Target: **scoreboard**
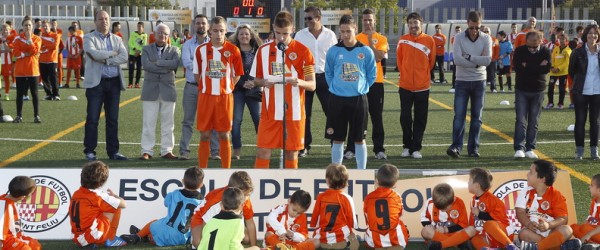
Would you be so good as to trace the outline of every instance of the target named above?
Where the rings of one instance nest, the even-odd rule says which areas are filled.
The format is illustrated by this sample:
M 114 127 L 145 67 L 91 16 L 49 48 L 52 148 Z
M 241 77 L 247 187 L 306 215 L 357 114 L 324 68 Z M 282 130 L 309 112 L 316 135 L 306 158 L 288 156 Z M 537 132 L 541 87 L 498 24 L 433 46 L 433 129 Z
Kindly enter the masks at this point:
M 217 0 L 217 9 L 216 11 L 218 16 L 222 16 L 226 18 L 268 18 L 272 19 L 282 8 L 281 3 L 282 5 L 282 0 Z

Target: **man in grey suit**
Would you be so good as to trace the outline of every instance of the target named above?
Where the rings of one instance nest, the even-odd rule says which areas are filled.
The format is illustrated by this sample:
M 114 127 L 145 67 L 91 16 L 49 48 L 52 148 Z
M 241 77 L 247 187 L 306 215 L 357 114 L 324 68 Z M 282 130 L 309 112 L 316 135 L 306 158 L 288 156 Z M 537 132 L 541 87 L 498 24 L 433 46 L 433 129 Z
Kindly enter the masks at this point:
M 144 46 L 142 52 L 142 64 L 144 71 L 144 83 L 142 89 L 141 99 L 143 106 L 143 123 L 141 143 L 142 150 L 140 160 L 149 160 L 153 155 L 153 148 L 155 144 L 155 134 L 157 118 L 160 113 L 161 120 L 161 157 L 167 159 L 173 160 L 178 158 L 172 152 L 174 145 L 174 115 L 176 99 L 175 78 L 175 71 L 179 64 L 179 51 L 177 47 L 172 46 L 167 43 L 170 33 L 170 28 L 164 24 L 160 23 L 157 27 L 154 33 L 156 39 L 155 43 Z
M 87 114 L 85 126 L 84 145 L 84 152 L 88 161 L 96 160 L 96 155 L 95 148 L 97 147 L 98 135 L 98 125 L 101 111 L 103 105 L 106 116 L 106 148 L 108 156 L 112 160 L 128 160 L 128 158 L 119 152 L 118 127 L 118 120 L 120 96 L 120 92 L 125 90 L 125 85 L 120 67 L 121 64 L 127 63 L 128 53 L 120 37 L 115 35 L 111 35 L 109 31 L 110 23 L 110 16 L 106 11 L 100 10 L 95 13 L 94 20 L 96 28 L 94 32 L 89 33 L 84 36 L 84 50 L 86 53 L 85 67 L 89 70 L 83 85 L 86 90 L 87 106 Z

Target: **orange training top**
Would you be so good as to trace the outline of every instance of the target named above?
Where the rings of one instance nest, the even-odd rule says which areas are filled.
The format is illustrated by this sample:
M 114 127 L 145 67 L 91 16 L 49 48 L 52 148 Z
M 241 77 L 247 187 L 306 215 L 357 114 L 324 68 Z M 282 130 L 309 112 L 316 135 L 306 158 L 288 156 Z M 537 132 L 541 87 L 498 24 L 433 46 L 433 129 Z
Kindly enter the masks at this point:
M 499 41 L 494 37 L 490 36 L 492 39 L 492 61 L 496 61 L 498 60 L 500 55 L 499 56 L 500 50 Z
M 39 62 L 42 63 L 58 63 L 58 49 L 61 41 L 58 34 L 50 31 L 51 32 L 46 32 L 41 35 L 42 42 L 42 46 L 40 51 L 40 55 Z
M 525 29 L 517 34 L 516 38 L 514 39 L 513 46 L 513 51 L 517 49 L 518 47 L 526 44 L 526 34 L 531 31 L 533 31 L 530 29 Z
M 386 52 L 390 49 L 389 48 L 388 42 L 386 37 L 376 32 L 372 35 L 372 42 L 374 49 Z M 377 83 L 384 83 L 383 68 L 381 62 L 377 62 L 377 77 L 375 81 Z M 369 46 L 368 35 L 364 33 L 361 33 L 356 36 L 357 40 L 363 44 L 367 46 Z
M 434 38 L 426 34 L 422 33 L 417 36 L 406 34 L 400 37 L 396 51 L 397 55 L 397 65 L 400 72 L 399 87 L 406 90 L 414 92 L 428 90 L 431 86 L 430 72 L 434 65 L 436 56 Z
M 440 34 L 437 33 L 432 36 L 434 39 L 436 47 L 436 55 L 439 56 L 443 56 L 445 52 L 445 47 L 447 40 L 446 36 L 440 33 Z
M 38 76 L 40 75 L 39 68 L 39 55 L 42 42 L 41 38 L 35 35 L 31 34 L 31 41 L 27 41 L 24 34 L 22 33 L 13 40 L 13 56 L 17 58 L 15 64 L 15 77 L 25 77 Z M 27 53 L 30 55 L 25 55 Z

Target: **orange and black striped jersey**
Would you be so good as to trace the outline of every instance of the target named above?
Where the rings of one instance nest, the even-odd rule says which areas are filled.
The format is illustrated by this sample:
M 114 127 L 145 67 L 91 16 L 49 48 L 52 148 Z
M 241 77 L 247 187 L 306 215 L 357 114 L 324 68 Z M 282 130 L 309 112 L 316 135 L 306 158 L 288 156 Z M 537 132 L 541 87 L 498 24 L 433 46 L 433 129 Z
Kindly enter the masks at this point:
M 74 236 L 73 238 L 78 238 L 79 235 L 94 234 L 98 229 L 98 224 L 97 220 L 102 217 L 104 213 L 115 213 L 119 207 L 121 201 L 120 199 L 110 195 L 106 192 L 98 189 L 88 189 L 81 186 L 72 196 L 69 208 L 69 214 L 71 227 L 71 231 Z
M 305 213 L 303 213 L 298 216 L 294 218 L 289 217 L 288 209 L 288 205 L 279 205 L 271 210 L 267 218 L 266 227 L 267 225 L 267 232 L 271 232 L 280 235 L 285 234 L 289 230 L 294 232 L 294 235 L 292 239 L 293 242 L 303 242 L 308 236 L 307 217 Z
M 478 234 L 483 234 L 483 224 L 488 220 L 492 220 L 496 221 L 501 224 L 501 228 L 506 228 L 509 224 L 505 203 L 489 191 L 479 197 L 473 196 L 470 205 L 471 209 L 476 208 L 479 210 L 479 217 L 474 217 L 473 213 L 470 213 L 469 221 L 469 225 L 474 226 L 478 232 Z
M 561 217 L 567 217 L 568 215 L 567 205 L 565 197 L 557 190 L 553 186 L 548 187 L 545 193 L 540 197 L 532 186 L 530 186 L 525 189 L 521 190 L 515 203 L 515 208 L 521 208 L 527 211 L 529 219 L 539 224 L 539 220 L 552 221 Z
M 41 35 L 42 45 L 40 50 L 40 54 L 39 63 L 58 63 L 58 50 L 60 43 L 60 39 L 57 33 L 51 32 L 46 32 Z
M 377 50 L 384 51 L 385 54 L 389 50 L 389 46 L 388 42 L 387 37 L 375 32 L 372 36 L 372 41 L 373 47 Z M 377 62 L 377 76 L 375 82 L 378 83 L 384 83 L 383 68 L 381 62 Z M 368 35 L 364 33 L 361 33 L 356 36 L 357 40 L 368 47 L 370 47 L 370 44 L 368 40 Z
M 455 195 L 454 201 L 449 208 L 443 211 L 436 207 L 435 206 L 432 199 L 428 199 L 427 204 L 422 212 L 421 217 L 421 223 L 429 223 L 434 226 L 451 227 L 457 225 L 465 229 L 468 225 L 468 215 L 465 204 L 462 199 Z
M 209 95 L 224 95 L 231 94 L 236 83 L 233 81 L 235 77 L 243 75 L 244 73 L 243 65 L 240 51 L 238 47 L 231 43 L 226 41 L 220 48 L 214 47 L 212 43 L 206 43 L 197 47 L 195 53 L 193 67 L 194 74 L 198 76 L 198 83 L 199 93 Z
M 230 187 L 226 186 L 221 188 L 214 190 L 208 193 L 205 197 L 205 201 L 200 203 L 196 208 L 192 217 L 191 224 L 192 227 L 205 224 L 209 220 L 216 215 L 221 211 L 221 202 L 224 191 Z M 245 221 L 254 218 L 254 213 L 252 205 L 250 199 L 246 199 L 242 209 L 242 215 Z
M 370 247 L 379 248 L 398 246 L 406 247 L 408 241 L 409 235 L 406 227 L 401 219 L 403 208 L 402 200 L 399 194 L 393 189 L 383 187 L 379 187 L 365 197 L 363 205 L 363 210 L 366 221 L 368 227 L 365 236 L 365 240 Z
M 318 195 L 314 206 L 310 226 L 315 228 L 313 237 L 320 240 L 321 243 L 335 244 L 334 243 L 347 241 L 348 238 L 356 224 L 356 214 L 352 197 L 340 190 L 329 189 Z
M 2 215 L 0 217 L 0 228 L 2 233 L 0 236 L 0 241 L 11 238 L 16 238 L 21 237 L 22 233 L 21 223 L 16 206 L 14 201 L 8 198 L 6 193 L 0 196 L 0 210 L 2 211 Z M 10 246 L 4 246 L 8 248 Z
M 15 68 L 15 77 L 25 77 L 38 76 L 40 75 L 39 68 L 39 55 L 42 42 L 40 37 L 32 34 L 31 37 L 31 41 L 26 39 L 24 34 L 21 34 L 13 39 L 13 56 L 16 57 Z

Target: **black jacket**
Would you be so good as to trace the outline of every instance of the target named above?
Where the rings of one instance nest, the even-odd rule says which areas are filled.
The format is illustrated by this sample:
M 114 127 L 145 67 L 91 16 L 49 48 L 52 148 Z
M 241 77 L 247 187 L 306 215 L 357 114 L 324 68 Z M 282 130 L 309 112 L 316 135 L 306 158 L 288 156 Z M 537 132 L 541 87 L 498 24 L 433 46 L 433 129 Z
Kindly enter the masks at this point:
M 542 45 L 537 53 L 533 54 L 529 51 L 527 46 L 523 45 L 515 49 L 514 53 L 513 62 L 516 74 L 516 81 L 515 88 L 522 91 L 531 92 L 535 92 L 544 91 L 546 88 L 546 77 L 551 68 L 551 53 L 549 49 Z M 546 60 L 547 64 L 543 66 L 539 64 Z M 522 63 L 526 63 L 526 66 L 523 66 Z
M 571 92 L 575 94 L 582 94 L 586 77 L 588 62 L 587 52 L 586 49 L 586 45 L 581 47 L 574 50 L 571 55 L 569 65 L 568 73 L 572 77 L 573 81 L 573 87 Z M 599 63 L 600 66 L 600 57 L 598 57 Z

